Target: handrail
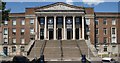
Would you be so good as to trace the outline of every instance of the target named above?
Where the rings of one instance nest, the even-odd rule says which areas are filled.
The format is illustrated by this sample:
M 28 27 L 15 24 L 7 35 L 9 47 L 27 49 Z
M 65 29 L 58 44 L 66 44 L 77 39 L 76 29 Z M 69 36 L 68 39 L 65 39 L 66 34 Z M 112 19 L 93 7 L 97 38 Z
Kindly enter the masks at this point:
M 79 42 L 75 41 L 78 48 L 81 55 L 82 56 L 83 55 L 79 45 L 78 44 L 78 43 Z
M 90 49 L 94 56 L 97 56 L 96 52 L 97 54 L 97 52 L 96 48 L 91 44 L 90 40 L 87 40 L 85 41 L 89 49 Z
M 46 39 L 45 42 L 44 41 L 40 50 L 40 56 L 43 55 L 44 51 L 47 41 Z
M 31 50 L 31 49 L 33 46 L 35 42 L 35 40 L 34 40 L 30 42 L 25 48 L 26 55 L 29 55 L 29 53 Z
M 61 45 L 59 45 L 61 53 L 61 60 L 63 60 L 63 51 L 62 44 L 62 40 L 60 40 L 59 43 Z

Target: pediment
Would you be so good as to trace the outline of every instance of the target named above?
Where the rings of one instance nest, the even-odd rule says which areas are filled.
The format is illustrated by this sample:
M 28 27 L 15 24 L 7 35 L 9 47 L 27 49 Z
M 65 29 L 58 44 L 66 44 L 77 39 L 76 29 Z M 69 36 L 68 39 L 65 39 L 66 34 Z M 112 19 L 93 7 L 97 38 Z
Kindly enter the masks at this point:
M 73 8 L 63 5 L 59 5 L 55 6 L 43 9 L 44 10 L 81 10 L 79 9 Z
M 55 4 L 44 6 L 36 9 L 37 11 L 42 10 L 83 10 L 83 8 L 81 7 L 71 5 L 64 3 L 55 3 Z

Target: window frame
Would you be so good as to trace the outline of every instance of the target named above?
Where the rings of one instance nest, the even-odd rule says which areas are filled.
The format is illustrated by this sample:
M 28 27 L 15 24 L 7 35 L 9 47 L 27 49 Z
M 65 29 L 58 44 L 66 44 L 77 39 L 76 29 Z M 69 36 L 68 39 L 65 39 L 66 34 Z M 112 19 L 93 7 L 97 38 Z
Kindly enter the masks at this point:
M 107 28 L 103 28 L 104 35 L 107 35 Z
M 16 19 L 13 19 L 12 21 L 12 25 L 15 26 L 16 26 L 17 22 Z
M 12 52 L 16 52 L 16 46 L 12 46 Z
M 98 35 L 99 35 L 99 28 L 96 28 L 95 30 L 95 34 Z M 97 34 L 96 32 L 97 30 Z
M 114 17 L 112 20 L 112 25 L 116 25 L 116 19 Z M 114 22 L 113 23 L 113 21 L 114 21 Z
M 25 25 L 25 19 L 22 19 L 21 21 L 21 25 Z
M 33 25 L 35 20 L 33 19 L 35 18 L 31 18 L 30 21 L 30 25 Z
M 107 19 L 105 17 L 103 20 L 103 24 L 106 25 L 107 25 Z

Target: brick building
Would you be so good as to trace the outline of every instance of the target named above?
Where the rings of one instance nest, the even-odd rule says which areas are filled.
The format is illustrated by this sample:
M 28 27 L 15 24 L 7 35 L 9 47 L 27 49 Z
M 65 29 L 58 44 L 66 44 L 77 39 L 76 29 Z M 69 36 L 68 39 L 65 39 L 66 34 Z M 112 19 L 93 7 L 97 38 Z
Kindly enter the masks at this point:
M 108 12 L 94 12 L 94 10 L 93 8 L 89 8 L 71 5 L 65 3 L 59 2 L 56 3 L 40 7 L 26 8 L 25 12 L 23 13 L 11 13 L 9 14 L 10 18 L 10 21 L 4 21 L 4 25 L 2 25 L 2 36 L 0 36 L 1 40 L 2 50 L 6 55 L 15 55 L 23 53 L 21 52 L 26 52 L 25 50 L 30 43 L 35 40 L 59 40 L 57 39 L 66 40 L 90 40 L 91 44 L 97 48 L 98 49 L 98 53 L 103 53 L 108 54 L 106 53 L 110 52 L 115 54 L 118 53 L 118 46 L 120 43 L 120 22 L 118 17 L 118 13 Z

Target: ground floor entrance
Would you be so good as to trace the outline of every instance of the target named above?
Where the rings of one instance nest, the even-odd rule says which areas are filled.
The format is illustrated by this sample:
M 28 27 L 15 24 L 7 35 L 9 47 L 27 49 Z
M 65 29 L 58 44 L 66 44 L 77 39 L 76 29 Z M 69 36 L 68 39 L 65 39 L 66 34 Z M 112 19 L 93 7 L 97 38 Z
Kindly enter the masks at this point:
M 53 34 L 53 29 L 50 29 L 49 32 L 49 40 L 53 39 L 54 33 Z
M 62 29 L 60 28 L 58 28 L 57 33 L 57 39 L 62 39 Z
M 73 35 L 72 29 L 67 29 L 67 38 L 68 40 L 72 39 Z
M 63 28 L 56 28 L 56 30 L 53 29 L 48 29 L 45 34 L 45 30 L 43 28 L 42 29 L 40 29 L 40 34 L 39 34 L 40 40 L 44 40 L 44 39 L 51 40 L 55 39 L 55 40 L 58 40 L 61 39 L 61 40 L 64 40 L 64 37 L 65 37 L 65 40 L 72 40 L 75 39 L 78 40 L 82 38 L 81 34 L 82 35 L 81 32 L 82 30 L 80 28 L 75 28 L 75 31 L 73 32 L 73 29 L 66 29 L 64 34 L 64 29 Z M 54 33 L 56 31 L 56 34 Z M 74 35 L 73 34 L 74 34 Z M 46 36 L 45 36 L 46 35 Z M 46 38 L 45 38 L 46 37 Z

